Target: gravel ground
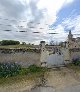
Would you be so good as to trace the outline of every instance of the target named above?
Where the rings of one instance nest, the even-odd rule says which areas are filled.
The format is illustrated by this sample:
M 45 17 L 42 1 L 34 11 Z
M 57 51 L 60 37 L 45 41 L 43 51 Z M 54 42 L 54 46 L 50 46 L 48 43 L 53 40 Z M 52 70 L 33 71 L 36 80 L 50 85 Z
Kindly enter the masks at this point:
M 52 71 L 48 72 L 48 76 L 46 77 L 47 79 L 47 85 L 52 86 L 56 89 L 62 89 L 68 86 L 71 86 L 80 84 L 80 83 L 79 79 L 75 78 L 76 77 L 72 75 L 75 75 L 73 71 L 73 74 L 72 71 L 71 71 L 67 68 L 60 68 L 62 69 L 50 70 Z
M 29 92 L 26 90 L 30 90 L 35 84 L 35 82 L 33 81 L 27 80 L 23 80 L 25 81 L 22 81 L 18 83 L 14 84 L 16 83 L 10 84 L 12 85 L 8 85 L 4 86 L 6 85 L 2 86 L 0 84 L 0 92 L 26 92 L 24 91 Z
M 67 68 L 62 68 L 60 69 L 54 69 L 49 71 L 45 74 L 45 78 L 47 81 L 46 80 L 46 85 L 52 87 L 53 87 L 54 91 L 50 91 L 53 90 L 48 88 L 48 86 L 47 88 L 43 88 L 43 87 L 35 89 L 32 91 L 26 91 L 29 90 L 35 86 L 35 82 L 34 81 L 26 80 L 23 81 L 19 83 L 14 84 L 14 83 L 11 85 L 4 86 L 0 86 L 0 92 L 37 92 L 37 90 L 40 90 L 38 92 L 40 91 L 41 92 L 48 92 L 46 91 L 53 92 L 80 92 L 80 80 L 76 78 L 75 74 L 76 73 Z

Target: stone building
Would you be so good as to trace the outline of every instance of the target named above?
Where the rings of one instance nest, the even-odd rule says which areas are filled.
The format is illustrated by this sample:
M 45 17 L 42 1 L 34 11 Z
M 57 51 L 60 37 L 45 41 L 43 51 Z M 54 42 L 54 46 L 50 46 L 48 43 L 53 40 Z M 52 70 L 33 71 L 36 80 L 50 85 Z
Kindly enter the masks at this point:
M 78 59 L 80 59 L 80 37 L 74 38 L 70 30 L 69 33 L 68 37 L 68 41 L 67 45 L 68 43 L 69 55 L 70 61 Z
M 69 63 L 71 63 L 73 60 L 80 59 L 80 38 L 79 37 L 75 38 L 73 38 L 73 36 L 71 32 L 72 31 L 69 31 L 68 40 L 64 42 L 63 43 L 63 47 L 59 45 L 60 46 L 54 45 L 56 46 L 49 46 L 51 45 L 46 46 L 45 43 L 45 41 L 41 41 L 41 54 L 40 61 L 42 66 L 47 66 L 51 67 L 56 65 L 57 66 L 63 65 Z

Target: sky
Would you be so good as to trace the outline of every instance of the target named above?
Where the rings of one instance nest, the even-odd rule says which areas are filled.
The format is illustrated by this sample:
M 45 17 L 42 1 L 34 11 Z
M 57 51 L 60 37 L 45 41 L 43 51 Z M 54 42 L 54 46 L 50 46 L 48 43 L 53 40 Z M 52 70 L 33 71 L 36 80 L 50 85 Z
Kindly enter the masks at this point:
M 42 40 L 47 42 L 45 43 L 48 43 L 53 40 L 54 42 L 58 42 L 67 40 L 67 36 L 70 30 L 72 30 L 72 32 L 74 35 L 74 37 L 80 37 L 80 4 L 80 0 L 0 0 L 0 40 L 20 40 L 18 41 L 23 42 L 35 44 L 39 44 Z

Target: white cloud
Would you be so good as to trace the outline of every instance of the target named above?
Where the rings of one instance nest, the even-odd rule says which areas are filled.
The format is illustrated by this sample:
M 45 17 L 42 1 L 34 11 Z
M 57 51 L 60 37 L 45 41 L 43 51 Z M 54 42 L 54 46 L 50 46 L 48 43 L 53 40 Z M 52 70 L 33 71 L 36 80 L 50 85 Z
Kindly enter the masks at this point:
M 46 8 L 47 10 L 49 15 L 54 14 L 52 13 L 57 13 L 59 11 L 63 4 L 65 0 L 55 0 L 57 1 L 53 0 L 40 0 L 39 4 L 38 2 L 38 7 L 41 9 Z
M 68 29 L 73 29 L 71 30 L 75 33 L 79 33 L 78 32 L 80 33 L 80 15 L 78 15 L 74 17 L 66 18 L 62 23 L 62 25 Z
M 40 0 L 40 1 L 37 6 L 38 6 L 39 9 L 41 9 L 45 10 L 43 9 L 47 10 L 43 13 L 47 13 L 45 15 L 45 18 L 47 15 L 47 21 L 48 19 L 49 23 L 54 23 L 56 20 L 56 15 L 63 5 L 65 1 L 66 0 Z
M 56 33 L 60 33 L 56 35 L 53 37 L 57 39 L 60 41 L 64 41 L 68 38 L 67 37 L 69 30 L 72 30 L 72 35 L 73 33 L 74 37 L 80 37 L 80 15 L 76 15 L 78 16 L 66 18 L 62 23 L 58 25 L 54 31 Z
M 49 33 L 50 31 L 49 29 L 48 31 L 48 26 L 56 21 L 57 17 L 57 14 L 62 7 L 63 7 L 64 3 L 68 4 L 72 2 L 74 0 L 14 0 L 13 2 L 10 0 L 0 0 L 0 13 L 1 11 L 0 15 L 4 18 L 5 17 L 9 19 L 13 19 L 18 20 L 16 21 L 14 22 L 8 21 L 8 24 L 14 25 L 15 26 L 11 26 L 12 32 L 8 33 L 6 32 L 0 31 L 1 37 L 0 35 L 0 39 L 5 39 L 3 38 L 12 39 L 20 39 L 21 42 L 22 40 L 28 42 L 26 41 L 33 42 L 33 41 L 37 42 L 41 40 L 46 40 L 46 41 L 50 39 L 50 35 L 46 33 Z M 64 29 L 62 25 L 58 25 L 57 30 L 56 28 L 54 32 L 58 32 L 59 34 L 61 33 L 65 34 L 64 31 Z M 28 32 L 26 33 L 16 33 L 16 31 L 20 30 L 24 30 L 24 27 L 23 29 L 19 29 L 17 26 L 19 25 L 23 25 Z M 38 35 L 36 35 L 32 34 L 33 31 L 38 31 L 42 33 Z M 28 28 L 31 26 L 35 26 L 36 27 L 32 30 Z M 60 35 L 55 35 L 55 38 L 57 39 L 62 36 Z M 25 23 L 23 22 L 16 22 L 18 21 L 22 21 L 23 20 L 27 21 Z M 35 22 L 32 24 L 28 23 L 31 21 Z M 5 23 L 7 23 L 4 20 L 0 22 Z M 41 24 L 38 25 L 36 24 L 37 22 Z M 4 29 L 6 29 L 6 27 L 1 27 Z M 44 29 L 39 29 L 42 28 Z
M 47 10 L 43 13 L 45 13 L 45 18 L 47 15 L 47 20 L 48 20 L 50 24 L 55 22 L 57 18 L 57 16 L 56 16 L 60 9 L 67 4 L 72 3 L 74 1 L 72 0 L 40 0 L 37 5 L 39 9 Z
M 75 0 L 66 0 L 66 3 L 71 3 Z

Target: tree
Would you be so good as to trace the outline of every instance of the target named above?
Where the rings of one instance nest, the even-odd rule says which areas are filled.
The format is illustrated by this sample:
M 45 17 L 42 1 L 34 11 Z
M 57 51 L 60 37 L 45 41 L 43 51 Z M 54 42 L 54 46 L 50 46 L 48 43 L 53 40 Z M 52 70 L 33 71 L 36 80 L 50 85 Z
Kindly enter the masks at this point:
M 24 42 L 22 42 L 22 45 L 26 45 L 26 43 Z
M 54 41 L 50 41 L 50 45 L 54 45 Z
M 21 43 L 19 41 L 9 40 L 2 40 L 1 43 L 1 45 L 19 45 Z

